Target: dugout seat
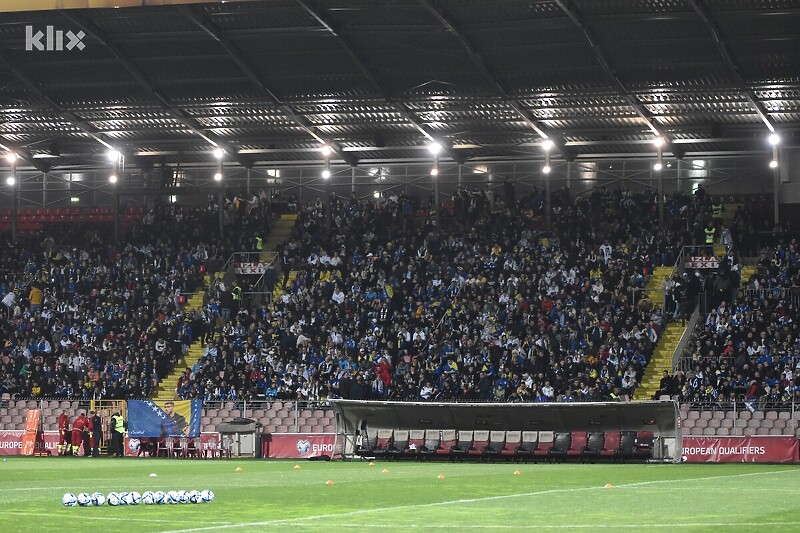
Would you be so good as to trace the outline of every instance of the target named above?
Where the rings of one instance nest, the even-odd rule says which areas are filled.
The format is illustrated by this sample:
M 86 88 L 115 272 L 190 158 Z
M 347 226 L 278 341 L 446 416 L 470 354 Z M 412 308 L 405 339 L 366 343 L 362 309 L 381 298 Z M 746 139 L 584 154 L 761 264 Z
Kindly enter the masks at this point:
M 636 431 L 624 431 L 620 433 L 620 441 L 616 455 L 617 460 L 624 461 L 635 457 L 636 441 Z
M 516 449 L 521 445 L 522 439 L 522 431 L 507 431 L 505 435 L 505 443 L 500 453 L 501 457 L 507 458 L 509 461 L 515 457 Z
M 505 440 L 506 434 L 502 431 L 491 431 L 489 437 L 489 441 L 482 451 L 482 457 L 488 461 L 492 461 L 500 457 L 502 451 L 505 445 Z
M 451 447 L 449 457 L 452 460 L 456 460 L 463 461 L 463 458 L 467 456 L 472 447 L 473 437 L 473 431 L 457 431 L 457 441 L 455 445 Z
M 600 456 L 604 446 L 605 438 L 604 432 L 598 431 L 588 433 L 585 445 L 581 451 L 580 457 L 582 461 L 587 461 L 592 462 Z
M 392 444 L 386 450 L 385 454 L 386 458 L 398 460 L 403 454 L 408 446 L 409 436 L 409 431 L 405 430 L 395 430 L 393 436 Z
M 471 446 L 467 453 L 471 457 L 476 457 L 483 461 L 484 455 L 484 450 L 488 445 L 490 432 L 486 430 L 477 430 L 479 431 L 474 431 Z
M 552 447 L 554 440 L 556 434 L 552 431 L 540 431 L 538 437 L 538 443 L 536 449 L 534 449 L 533 454 L 534 459 L 547 458 L 549 453 L 549 449 Z
M 553 461 L 558 462 L 559 460 L 563 462 L 566 458 L 569 450 L 570 450 L 572 437 L 571 433 L 565 432 L 556 432 L 552 446 L 548 449 L 547 456 L 548 461 Z
M 450 457 L 451 451 L 458 443 L 457 434 L 456 430 L 441 430 L 441 439 L 436 449 L 436 455 L 441 456 L 446 456 Z
M 421 460 L 430 460 L 436 453 L 440 444 L 441 435 L 439 430 L 427 429 L 425 432 L 425 440 L 423 448 L 420 450 L 419 455 Z
M 407 445 L 404 451 L 404 455 L 418 459 L 419 459 L 421 453 L 425 446 L 425 430 L 410 430 Z
M 599 454 L 600 457 L 615 461 L 617 460 L 617 450 L 620 444 L 620 433 L 616 431 L 605 432 L 603 446 Z
M 523 431 L 521 434 L 521 441 L 519 445 L 515 450 L 514 456 L 517 462 L 524 460 L 526 461 L 533 458 L 534 452 L 538 444 L 538 431 Z

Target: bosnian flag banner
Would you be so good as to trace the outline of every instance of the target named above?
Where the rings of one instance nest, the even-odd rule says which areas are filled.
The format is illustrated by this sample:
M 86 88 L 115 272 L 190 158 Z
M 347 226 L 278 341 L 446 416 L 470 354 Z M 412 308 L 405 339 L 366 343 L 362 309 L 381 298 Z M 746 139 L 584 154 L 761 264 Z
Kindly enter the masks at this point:
M 200 437 L 203 400 L 148 401 L 135 400 L 127 400 L 128 434 L 131 438 L 150 437 Z

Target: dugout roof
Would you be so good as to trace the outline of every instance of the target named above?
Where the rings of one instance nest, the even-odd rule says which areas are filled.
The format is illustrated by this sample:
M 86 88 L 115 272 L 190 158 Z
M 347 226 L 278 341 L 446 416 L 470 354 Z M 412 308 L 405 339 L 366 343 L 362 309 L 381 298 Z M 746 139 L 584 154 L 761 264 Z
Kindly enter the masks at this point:
M 553 157 L 565 159 L 655 155 L 654 137 L 661 134 L 668 142 L 663 151 L 678 157 L 770 153 L 765 140 L 771 131 L 780 131 L 785 144 L 793 144 L 800 125 L 800 0 L 270 0 L 167 5 L 112 9 L 72 9 L 1 13 L 0 23 L 0 148 L 20 154 L 22 166 L 43 170 L 102 161 L 110 146 L 125 153 L 128 163 L 144 168 L 159 163 L 210 161 L 214 145 L 226 149 L 226 160 L 246 167 L 318 163 L 323 142 L 334 147 L 333 160 L 352 164 L 431 160 L 426 145 L 435 140 L 445 146 L 441 158 L 462 162 L 543 157 L 542 142 L 553 140 Z M 83 50 L 26 50 L 26 28 L 84 32 Z

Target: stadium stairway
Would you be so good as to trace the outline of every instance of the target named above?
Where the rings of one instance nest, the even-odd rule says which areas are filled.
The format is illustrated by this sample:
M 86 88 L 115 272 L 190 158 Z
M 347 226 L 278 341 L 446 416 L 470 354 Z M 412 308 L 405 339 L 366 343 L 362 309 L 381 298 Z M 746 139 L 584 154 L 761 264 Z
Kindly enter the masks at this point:
M 662 266 L 658 267 L 655 267 L 652 275 L 649 280 L 644 292 L 644 296 L 650 300 L 655 305 L 663 307 L 663 291 L 661 285 L 665 276 L 671 276 L 672 274 L 673 267 L 669 266 Z
M 269 260 L 269 256 L 276 250 L 281 242 L 287 240 L 293 229 L 297 219 L 297 214 L 283 214 L 278 220 L 274 221 L 271 227 L 270 232 L 265 241 L 263 247 L 266 251 L 261 253 L 260 261 L 265 262 Z
M 649 400 L 658 390 L 663 369 L 672 372 L 672 356 L 686 327 L 676 322 L 668 324 L 658 341 L 650 361 L 645 370 L 641 383 L 637 388 L 634 394 L 634 400 Z M 663 292 L 661 284 L 665 276 L 672 275 L 672 267 L 663 267 L 656 267 L 645 289 L 645 296 L 656 305 L 663 306 Z
M 186 353 L 180 358 L 172 372 L 160 381 L 158 389 L 156 391 L 155 399 L 161 401 L 175 399 L 175 392 L 178 380 L 185 368 L 190 367 L 202 357 L 204 353 L 204 346 L 199 339 L 192 343 Z M 204 283 L 200 290 L 194 293 L 188 298 L 184 308 L 184 313 L 200 312 L 203 308 L 205 300 L 205 294 L 211 282 L 211 278 L 209 274 L 204 275 Z M 214 277 L 221 277 L 226 274 L 223 272 L 217 272 Z
M 664 370 L 672 373 L 672 358 L 675 351 L 686 328 L 686 326 L 677 321 L 668 324 L 658 341 L 649 363 L 645 369 L 641 384 L 636 389 L 633 400 L 650 400 L 659 388 L 661 377 Z

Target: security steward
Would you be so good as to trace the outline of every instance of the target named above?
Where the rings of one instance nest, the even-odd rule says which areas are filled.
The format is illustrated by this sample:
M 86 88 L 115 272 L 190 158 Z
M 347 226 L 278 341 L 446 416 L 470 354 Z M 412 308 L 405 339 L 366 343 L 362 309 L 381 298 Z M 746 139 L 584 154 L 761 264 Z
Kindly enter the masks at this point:
M 715 241 L 715 237 L 716 229 L 711 222 L 709 223 L 704 230 L 706 247 L 709 249 L 709 256 L 712 256 L 714 252 L 713 251 Z
M 110 421 L 111 445 L 110 451 L 109 453 L 117 457 L 124 457 L 123 440 L 125 429 L 125 423 L 123 418 L 119 412 L 115 412 L 112 416 Z

